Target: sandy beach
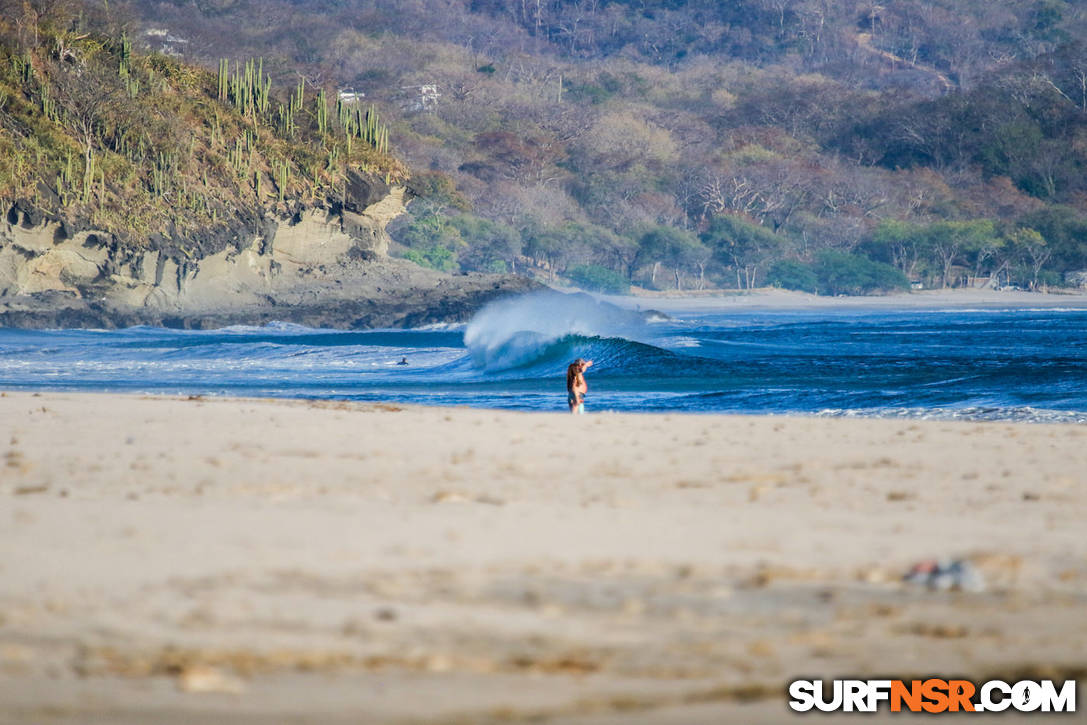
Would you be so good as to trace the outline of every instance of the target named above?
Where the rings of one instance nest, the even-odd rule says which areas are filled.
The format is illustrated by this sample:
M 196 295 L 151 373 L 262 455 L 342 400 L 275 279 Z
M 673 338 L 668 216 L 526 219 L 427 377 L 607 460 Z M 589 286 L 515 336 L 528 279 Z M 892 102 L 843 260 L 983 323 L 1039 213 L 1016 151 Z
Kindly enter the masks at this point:
M 636 295 L 594 295 L 625 309 L 658 310 L 669 314 L 726 312 L 749 310 L 883 310 L 954 309 L 1087 309 L 1087 292 L 1080 290 L 1061 290 L 1047 293 L 1018 290 L 999 290 L 966 288 L 915 291 L 884 295 L 826 296 L 774 288 L 761 288 L 748 291 L 641 291 Z
M 766 417 L 596 414 L 583 417 L 349 403 L 7 392 L 0 402 L 0 723 L 70 723 L 772 723 L 792 719 L 785 703 L 785 684 L 796 677 L 956 675 L 974 679 L 1087 677 L 1087 535 L 1087 427 L 1074 426 Z M 962 559 L 980 575 L 972 591 L 941 591 L 901 581 L 911 566 L 932 556 Z

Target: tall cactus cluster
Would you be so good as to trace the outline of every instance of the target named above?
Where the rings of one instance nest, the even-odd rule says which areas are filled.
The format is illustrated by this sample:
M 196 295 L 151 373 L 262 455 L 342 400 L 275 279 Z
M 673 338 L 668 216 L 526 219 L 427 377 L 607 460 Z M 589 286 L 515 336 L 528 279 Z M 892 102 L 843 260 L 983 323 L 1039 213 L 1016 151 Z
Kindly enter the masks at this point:
M 244 139 L 240 137 L 235 140 L 233 147 L 228 149 L 228 160 L 232 168 L 237 172 L 241 172 L 248 168 L 248 158 L 244 146 Z
M 274 178 L 278 191 L 278 200 L 282 203 L 285 199 L 287 186 L 290 180 L 290 164 L 287 162 L 273 161 Z
M 58 174 L 56 183 L 57 191 L 63 202 L 67 201 L 74 187 L 73 180 L 73 167 L 72 162 L 73 160 L 71 151 L 69 150 L 66 157 L 66 162 Z
M 294 119 L 294 113 L 293 100 L 289 105 L 279 104 L 279 110 L 278 129 L 280 134 L 286 137 L 294 137 L 297 130 L 297 126 Z
M 231 104 L 247 117 L 261 120 L 276 128 L 282 136 L 295 137 L 299 129 L 298 122 L 306 107 L 306 82 L 302 78 L 285 102 L 277 104 L 274 118 L 270 117 L 271 79 L 263 74 L 263 59 L 250 59 L 241 67 L 236 61 L 232 72 L 229 59 L 219 59 L 217 96 L 220 101 Z M 389 137 L 387 125 L 381 122 L 374 106 L 365 111 L 351 104 L 337 100 L 337 121 L 348 141 L 358 140 L 381 153 L 389 153 Z M 312 118 L 316 123 L 318 133 L 322 138 L 331 131 L 328 114 L 329 104 L 324 88 L 318 90 L 314 102 Z
M 122 80 L 127 94 L 129 98 L 134 99 L 138 96 L 140 88 L 140 81 L 131 73 L 131 42 L 126 33 L 122 33 L 119 50 L 118 73 Z
M 246 61 L 243 69 L 236 62 L 234 72 L 230 74 L 229 61 L 222 59 L 219 66 L 218 83 L 218 97 L 220 101 L 229 102 L 245 116 L 255 118 L 258 114 L 267 115 L 271 91 L 271 77 L 265 78 L 263 71 L 263 59 Z
M 338 178 L 341 162 L 352 156 L 356 143 L 386 155 L 389 150 L 389 132 L 373 105 L 365 110 L 338 99 L 334 118 L 330 113 L 330 101 L 325 89 L 317 88 L 309 92 L 305 79 L 301 79 L 282 102 L 271 103 L 273 97 L 271 79 L 264 74 L 262 59 L 251 59 L 242 64 L 221 58 L 218 70 L 217 96 L 220 101 L 235 108 L 252 125 L 230 144 L 224 142 L 218 113 L 211 134 L 213 143 L 224 145 L 229 166 L 240 179 L 249 178 L 258 201 L 264 199 L 265 166 L 258 162 L 257 144 L 264 136 L 258 131 L 261 125 L 272 128 L 280 138 L 295 140 L 307 137 L 317 141 L 326 155 L 327 163 L 323 168 L 310 162 L 296 162 L 303 179 L 312 179 L 315 190 L 329 174 Z M 292 164 L 288 159 L 269 162 L 271 179 L 277 188 L 279 201 L 283 202 L 290 177 Z M 262 156 L 271 149 L 262 147 Z
M 73 153 L 69 150 L 66 156 L 65 162 L 57 176 L 56 182 L 57 194 L 65 204 L 77 201 L 82 204 L 87 204 L 91 201 L 94 190 L 98 190 L 100 200 L 105 196 L 105 171 L 98 166 L 96 156 L 92 153 L 87 156 L 84 163 L 84 170 L 81 181 L 76 184 Z
M 49 120 L 55 122 L 59 121 L 59 112 L 56 103 L 52 97 L 50 87 L 47 83 L 43 82 L 40 88 L 40 102 L 42 114 Z
M 379 117 L 373 103 L 365 113 L 360 108 L 347 105 L 341 99 L 337 105 L 339 121 L 347 136 L 349 143 L 352 138 L 357 138 L 381 153 L 388 153 L 388 129 L 386 124 L 380 122 Z
M 278 127 L 281 135 L 292 138 L 296 136 L 297 126 L 294 116 L 302 112 L 303 108 L 305 93 L 305 78 L 299 80 L 299 84 L 291 95 L 286 105 L 282 104 L 279 105 L 279 120 Z
M 172 163 L 173 159 L 167 155 L 160 152 L 152 165 L 152 170 L 151 189 L 156 196 L 161 197 L 165 196 L 168 190 L 168 186 L 173 177 L 176 173 L 176 166 Z

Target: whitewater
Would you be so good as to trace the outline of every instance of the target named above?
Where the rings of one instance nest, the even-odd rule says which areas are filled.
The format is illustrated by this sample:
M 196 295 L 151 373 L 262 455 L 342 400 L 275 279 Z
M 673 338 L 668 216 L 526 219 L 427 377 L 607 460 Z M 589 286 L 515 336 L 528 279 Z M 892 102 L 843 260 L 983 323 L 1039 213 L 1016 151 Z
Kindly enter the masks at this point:
M 593 359 L 587 411 L 789 414 L 1087 423 L 1087 309 L 835 309 L 675 313 L 670 317 L 622 310 L 586 296 L 546 293 L 501 300 L 483 309 L 466 325 L 438 325 L 409 330 L 335 331 L 278 323 L 200 331 L 139 327 L 117 330 L 0 330 L 0 389 L 336 399 L 542 411 L 565 411 L 564 367 L 577 356 Z

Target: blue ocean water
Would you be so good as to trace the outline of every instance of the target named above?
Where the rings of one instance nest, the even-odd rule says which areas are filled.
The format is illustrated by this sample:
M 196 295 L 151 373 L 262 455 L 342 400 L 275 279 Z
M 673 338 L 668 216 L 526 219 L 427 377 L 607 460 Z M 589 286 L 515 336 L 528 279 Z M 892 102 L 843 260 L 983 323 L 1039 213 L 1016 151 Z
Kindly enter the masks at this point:
M 564 367 L 577 356 L 595 360 L 589 375 L 588 411 L 638 411 L 715 412 L 1087 422 L 1087 309 L 977 309 L 753 311 L 649 317 L 602 305 L 586 296 L 532 295 L 493 303 L 466 325 L 405 330 L 331 331 L 286 324 L 193 331 L 140 327 L 111 331 L 79 330 L 36 331 L 0 329 L 0 389 L 134 392 L 318 398 L 557 411 L 566 409 Z

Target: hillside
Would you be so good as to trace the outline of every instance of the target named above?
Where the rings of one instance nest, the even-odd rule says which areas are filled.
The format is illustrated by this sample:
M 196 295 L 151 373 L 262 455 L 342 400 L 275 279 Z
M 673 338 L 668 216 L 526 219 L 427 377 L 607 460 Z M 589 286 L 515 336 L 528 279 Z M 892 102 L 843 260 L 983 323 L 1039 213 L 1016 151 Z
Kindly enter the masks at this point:
M 105 18 L 95 25 L 78 16 L 42 23 L 31 41 L 5 21 L 0 56 L 0 199 L 25 204 L 28 212 L 55 218 L 76 229 L 90 227 L 115 235 L 122 244 L 138 247 L 159 236 L 198 245 L 220 246 L 243 229 L 259 229 L 262 217 L 292 215 L 301 206 L 330 206 L 344 203 L 351 176 L 367 176 L 385 187 L 404 181 L 407 169 L 386 151 L 388 131 L 373 109 L 337 106 L 320 88 L 276 88 L 264 73 L 262 60 L 234 61 L 216 74 L 163 55 L 135 52 L 125 30 L 105 36 Z
M 392 325 L 461 317 L 509 283 L 481 278 L 450 284 L 442 275 L 387 258 L 386 224 L 403 212 L 407 169 L 390 151 L 389 131 L 375 107 L 344 102 L 324 88 L 300 82 L 289 88 L 277 85 L 263 70 L 263 59 L 225 61 L 213 71 L 134 46 L 126 27 L 94 3 L 28 3 L 0 15 L 0 208 L 5 216 L 0 235 L 0 325 L 103 325 L 153 323 L 199 326 L 286 319 L 336 326 Z
M 1087 46 L 1087 13 L 1080 4 L 1058 0 L 891 0 L 878 4 L 853 0 L 671 0 L 507 3 L 460 0 L 271 0 L 133 2 L 128 4 L 141 42 L 213 67 L 220 57 L 264 56 L 267 72 L 283 83 L 300 77 L 365 95 L 389 122 L 399 156 L 416 171 L 421 197 L 392 229 L 395 253 L 441 269 L 518 271 L 608 288 L 782 284 L 831 292 L 876 290 L 907 283 L 1044 286 L 1087 267 Z

